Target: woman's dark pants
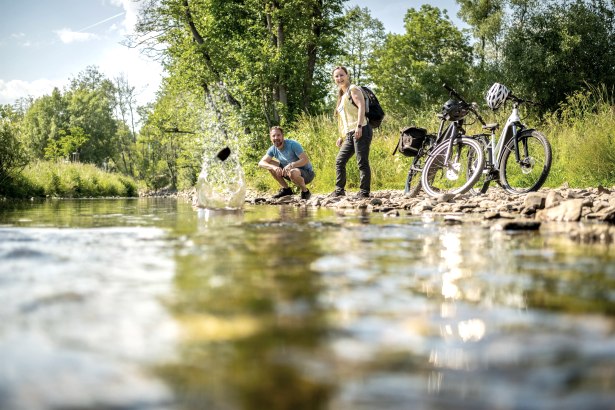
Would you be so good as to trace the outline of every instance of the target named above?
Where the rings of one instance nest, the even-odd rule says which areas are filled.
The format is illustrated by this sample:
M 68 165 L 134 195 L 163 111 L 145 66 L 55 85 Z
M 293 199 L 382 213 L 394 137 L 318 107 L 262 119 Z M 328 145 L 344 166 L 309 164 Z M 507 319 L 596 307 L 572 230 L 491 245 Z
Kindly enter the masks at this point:
M 360 192 L 366 194 L 370 194 L 371 176 L 371 171 L 369 161 L 369 152 L 373 134 L 371 126 L 368 124 L 362 128 L 362 137 L 357 141 L 354 137 L 354 131 L 347 134 L 336 158 L 336 191 L 344 191 L 346 183 L 346 165 L 349 159 L 356 153 L 356 158 L 358 166 L 360 178 Z

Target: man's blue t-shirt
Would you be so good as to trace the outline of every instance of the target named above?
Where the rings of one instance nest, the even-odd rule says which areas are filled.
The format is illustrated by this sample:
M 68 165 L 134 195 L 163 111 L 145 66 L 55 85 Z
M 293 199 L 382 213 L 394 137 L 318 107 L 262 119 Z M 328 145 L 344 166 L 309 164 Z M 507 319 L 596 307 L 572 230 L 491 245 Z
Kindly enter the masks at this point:
M 267 154 L 269 157 L 276 158 L 280 163 L 283 168 L 290 163 L 294 162 L 299 160 L 299 155 L 304 152 L 302 146 L 296 141 L 289 139 L 285 139 L 283 148 L 284 149 L 280 150 L 273 145 L 268 149 Z M 299 167 L 310 171 L 312 170 L 312 165 L 309 161 L 304 167 Z

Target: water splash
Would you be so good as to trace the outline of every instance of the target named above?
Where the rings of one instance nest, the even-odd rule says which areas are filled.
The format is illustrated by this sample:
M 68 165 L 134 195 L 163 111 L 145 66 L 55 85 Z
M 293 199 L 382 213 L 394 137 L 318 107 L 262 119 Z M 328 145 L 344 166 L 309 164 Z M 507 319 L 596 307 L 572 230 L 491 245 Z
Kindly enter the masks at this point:
M 196 205 L 201 208 L 212 209 L 237 210 L 242 209 L 245 200 L 246 186 L 244 172 L 239 161 L 238 150 L 239 142 L 237 137 L 238 133 L 233 131 L 232 123 L 236 116 L 233 108 L 223 103 L 221 98 L 216 98 L 216 94 L 210 93 L 206 99 L 206 110 L 208 115 L 204 116 L 204 132 L 207 136 L 204 145 L 204 152 L 202 168 L 197 181 L 196 190 L 197 194 Z
M 202 169 L 199 175 L 196 188 L 197 196 L 197 206 L 202 208 L 213 209 L 242 209 L 245 199 L 246 189 L 244 173 L 238 159 L 238 155 L 233 150 L 225 160 L 220 160 L 218 156 L 212 156 L 211 152 L 204 154 Z

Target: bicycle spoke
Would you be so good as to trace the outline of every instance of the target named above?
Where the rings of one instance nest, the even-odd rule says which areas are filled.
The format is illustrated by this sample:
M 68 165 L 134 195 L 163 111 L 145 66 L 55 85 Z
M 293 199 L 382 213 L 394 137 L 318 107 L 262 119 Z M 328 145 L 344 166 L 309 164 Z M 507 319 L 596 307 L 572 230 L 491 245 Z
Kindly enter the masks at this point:
M 524 193 L 537 190 L 542 186 L 548 175 L 551 165 L 551 149 L 550 145 L 544 136 L 537 131 L 526 131 L 518 140 L 519 151 L 520 157 L 518 162 L 514 150 L 514 141 L 512 140 L 505 145 L 500 168 L 500 178 L 503 183 L 504 188 L 511 193 Z
M 423 187 L 428 194 L 434 196 L 447 193 L 457 194 L 462 193 L 470 189 L 475 182 L 480 176 L 480 172 L 484 165 L 484 156 L 480 144 L 468 138 L 462 138 L 454 143 L 449 156 L 447 158 L 448 145 L 448 141 L 435 148 L 433 155 L 427 160 L 422 177 L 422 181 Z

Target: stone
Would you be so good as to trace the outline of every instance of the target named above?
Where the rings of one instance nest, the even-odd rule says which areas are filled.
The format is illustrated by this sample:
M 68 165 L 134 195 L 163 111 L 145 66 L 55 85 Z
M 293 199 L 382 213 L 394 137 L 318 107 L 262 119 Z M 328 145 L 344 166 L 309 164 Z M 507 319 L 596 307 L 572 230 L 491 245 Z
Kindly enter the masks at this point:
M 573 199 L 571 200 L 567 200 L 555 207 L 538 211 L 536 218 L 545 221 L 554 221 L 567 222 L 580 221 L 582 213 L 584 199 Z

